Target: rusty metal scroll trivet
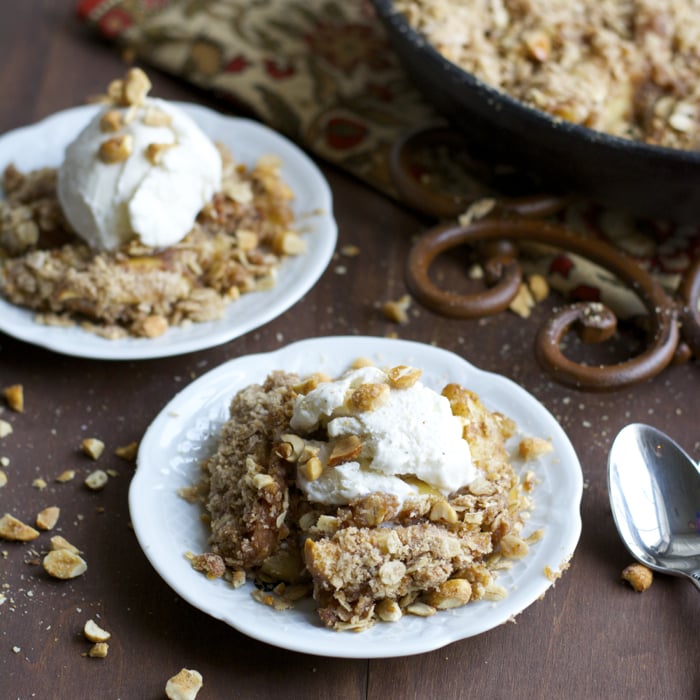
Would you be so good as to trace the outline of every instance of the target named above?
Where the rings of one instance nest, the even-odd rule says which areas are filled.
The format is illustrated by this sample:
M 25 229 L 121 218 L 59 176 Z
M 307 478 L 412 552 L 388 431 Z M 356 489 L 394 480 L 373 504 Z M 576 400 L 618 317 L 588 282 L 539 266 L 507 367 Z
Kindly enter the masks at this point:
M 406 263 L 406 282 L 410 291 L 420 303 L 443 315 L 455 318 L 477 318 L 505 311 L 518 292 L 522 279 L 521 267 L 517 259 L 517 244 L 526 242 L 544 244 L 582 256 L 611 272 L 637 295 L 647 311 L 646 346 L 642 352 L 623 362 L 602 366 L 585 365 L 568 359 L 561 350 L 562 340 L 570 330 L 577 329 L 583 342 L 601 342 L 612 337 L 617 327 L 617 319 L 612 311 L 599 302 L 570 304 L 556 311 L 538 332 L 535 349 L 539 362 L 556 380 L 579 389 L 606 390 L 625 387 L 654 377 L 673 361 L 682 361 L 694 356 L 700 359 L 700 313 L 697 308 L 700 295 L 700 258 L 686 272 L 676 298 L 669 296 L 657 281 L 633 260 L 606 242 L 576 236 L 566 227 L 543 219 L 565 206 L 567 199 L 548 196 L 505 198 L 500 196 L 496 205 L 487 215 L 463 226 L 457 223 L 442 224 L 429 229 L 413 246 Z M 490 188 L 471 182 L 465 196 L 456 196 L 425 185 L 413 175 L 408 163 L 412 150 L 439 143 L 450 149 L 458 147 L 453 132 L 440 128 L 413 133 L 397 144 L 392 160 L 392 174 L 400 195 L 418 209 L 437 217 L 455 219 L 474 200 L 493 194 Z M 429 268 L 438 255 L 457 247 L 477 244 L 489 251 L 484 264 L 487 289 L 467 295 L 441 289 L 430 279 Z

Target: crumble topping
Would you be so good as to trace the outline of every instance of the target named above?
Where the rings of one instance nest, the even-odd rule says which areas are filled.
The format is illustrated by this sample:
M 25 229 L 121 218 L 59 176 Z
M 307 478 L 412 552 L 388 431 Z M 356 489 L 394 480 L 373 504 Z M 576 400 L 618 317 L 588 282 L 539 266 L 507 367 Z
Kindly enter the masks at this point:
M 322 622 L 332 630 L 364 630 L 378 621 L 396 621 L 406 614 L 426 616 L 479 599 L 498 600 L 507 594 L 496 582 L 498 572 L 525 555 L 541 536 L 541 531 L 526 539 L 521 534 L 531 503 L 527 490 L 513 468 L 505 442 L 515 434 L 516 425 L 505 416 L 488 410 L 476 394 L 454 383 L 442 389 L 453 416 L 459 418 L 476 474 L 470 482 L 447 495 L 414 476 L 402 475 L 416 490 L 408 499 L 391 493 L 371 492 L 342 503 L 316 502 L 301 489 L 311 462 L 322 472 L 337 469 L 352 459 L 360 459 L 362 446 L 346 440 L 338 447 L 335 462 L 327 426 L 312 425 L 307 432 L 294 422 L 295 410 L 327 377 L 302 378 L 294 374 L 276 370 L 262 383 L 243 388 L 232 398 L 229 420 L 223 425 L 216 452 L 203 463 L 203 479 L 197 491 L 210 525 L 210 552 L 188 556 L 194 567 L 211 578 L 222 575 L 238 587 L 248 577 L 255 581 L 254 599 L 280 610 L 293 606 L 295 600 L 312 593 Z M 400 366 L 387 370 L 387 392 L 407 391 L 417 380 L 418 369 Z M 377 411 L 373 401 L 352 407 L 353 390 L 347 392 L 347 414 Z
M 456 0 L 396 0 L 396 8 L 444 57 L 491 86 L 532 107 L 558 118 L 617 136 L 639 140 L 650 144 L 689 150 L 700 149 L 700 16 L 694 0 L 606 0 L 584 3 L 561 0 L 479 0 L 467 3 Z

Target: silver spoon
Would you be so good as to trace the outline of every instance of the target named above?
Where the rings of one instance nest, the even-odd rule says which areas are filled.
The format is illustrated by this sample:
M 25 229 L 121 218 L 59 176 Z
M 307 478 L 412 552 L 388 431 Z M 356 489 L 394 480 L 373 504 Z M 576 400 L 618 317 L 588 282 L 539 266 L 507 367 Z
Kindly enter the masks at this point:
M 611 507 L 615 523 L 623 541 L 632 555 L 643 564 L 656 571 L 689 578 L 700 591 L 700 470 L 695 462 L 670 438 L 660 431 L 644 424 L 630 424 L 620 431 L 613 443 L 608 460 L 608 484 Z

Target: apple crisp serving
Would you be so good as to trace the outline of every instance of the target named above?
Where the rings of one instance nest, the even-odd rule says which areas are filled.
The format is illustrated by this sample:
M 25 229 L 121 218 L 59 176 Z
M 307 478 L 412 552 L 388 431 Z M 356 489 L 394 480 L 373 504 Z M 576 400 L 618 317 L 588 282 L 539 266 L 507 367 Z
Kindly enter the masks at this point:
M 192 566 L 213 578 L 226 577 L 237 587 L 248 578 L 255 582 L 254 598 L 277 609 L 291 608 L 296 600 L 313 595 L 323 625 L 335 630 L 365 630 L 378 621 L 395 621 L 407 614 L 427 616 L 477 600 L 503 598 L 507 593 L 496 581 L 498 572 L 526 554 L 541 532 L 524 539 L 522 530 L 531 506 L 532 477 L 516 474 L 506 442 L 515 435 L 516 425 L 502 414 L 489 411 L 476 394 L 456 384 L 448 384 L 440 395 L 419 383 L 421 371 L 401 365 L 388 370 L 350 371 L 335 381 L 319 374 L 305 378 L 281 371 L 272 372 L 262 384 L 249 385 L 234 396 L 214 454 L 203 463 L 203 481 L 192 490 L 205 509 L 210 529 L 210 552 L 190 556 Z M 398 439 L 380 428 L 402 415 L 394 408 L 416 391 L 416 402 L 425 403 L 426 390 L 446 413 L 438 415 L 438 423 L 455 422 L 459 445 L 446 444 L 452 439 L 441 429 L 433 445 L 412 443 L 413 425 Z M 550 441 L 533 438 L 519 456 L 525 461 L 552 449 Z M 426 462 L 456 447 L 457 462 L 439 472 Z M 320 422 L 313 417 L 314 406 L 322 406 Z M 405 452 L 419 453 L 416 464 L 409 465 L 413 457 Z M 389 468 L 392 452 L 400 458 Z M 331 412 L 329 395 L 338 403 Z M 409 412 L 416 413 L 415 404 L 407 403 Z
M 281 177 L 279 159 L 266 154 L 252 167 L 236 162 L 227 147 L 212 143 L 191 118 L 173 104 L 147 96 L 152 83 L 141 69 L 130 69 L 124 78 L 111 81 L 99 111 L 66 149 L 62 166 L 21 173 L 12 163 L 5 168 L 2 181 L 5 199 L 0 201 L 0 293 L 11 303 L 37 311 L 37 321 L 53 325 L 80 325 L 106 338 L 160 336 L 173 326 L 222 318 L 227 304 L 248 292 L 272 287 L 283 258 L 304 252 L 304 241 L 294 227 L 293 192 Z
M 700 149 L 700 14 L 695 0 L 604 0 L 586 3 L 563 0 L 479 0 L 467 3 L 456 0 L 396 0 L 395 7 L 444 57 L 491 86 L 532 107 L 558 118 L 617 136 L 668 147 L 690 150 Z
M 44 169 L 23 174 L 10 164 L 5 170 L 2 184 L 7 198 L 0 202 L 0 292 L 9 302 L 35 310 L 41 323 L 56 325 L 77 324 L 106 338 L 159 336 L 172 326 L 221 318 L 227 304 L 245 292 L 272 287 L 277 269 L 285 256 L 303 252 L 303 239 L 293 230 L 292 191 L 280 178 L 278 161 L 273 157 L 262 157 L 253 169 L 237 163 L 220 145 L 224 164 L 222 188 L 202 210 L 192 230 L 178 244 L 162 249 L 144 246 L 135 239 L 113 251 L 95 251 L 69 231 L 56 197 L 56 170 Z

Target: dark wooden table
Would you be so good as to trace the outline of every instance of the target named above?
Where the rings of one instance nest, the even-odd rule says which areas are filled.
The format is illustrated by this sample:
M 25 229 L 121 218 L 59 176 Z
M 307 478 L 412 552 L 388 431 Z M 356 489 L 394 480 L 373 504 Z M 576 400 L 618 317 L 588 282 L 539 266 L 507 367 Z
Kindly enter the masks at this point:
M 321 166 L 333 189 L 340 245 L 353 244 L 361 249 L 357 258 L 336 258 L 315 288 L 280 319 L 221 347 L 169 359 L 132 362 L 104 362 L 64 357 L 0 335 L 0 385 L 23 384 L 27 409 L 20 415 L 5 408 L 1 415 L 15 430 L 0 443 L 0 455 L 9 458 L 7 487 L 0 489 L 0 509 L 30 520 L 46 504 L 61 506 L 61 534 L 80 542 L 90 563 L 87 574 L 70 582 L 51 580 L 36 563 L 31 544 L 0 542 L 0 590 L 7 599 L 0 607 L 0 697 L 5 698 L 161 698 L 166 680 L 183 666 L 200 670 L 206 682 L 199 698 L 663 698 L 700 698 L 700 601 L 690 583 L 659 575 L 649 591 L 638 595 L 620 581 L 620 571 L 630 560 L 617 535 L 607 501 L 606 457 L 615 432 L 631 421 L 649 422 L 668 432 L 696 458 L 700 457 L 697 411 L 700 377 L 697 364 L 671 367 L 653 381 L 632 389 L 601 395 L 573 391 L 552 382 L 536 364 L 531 345 L 547 304 L 526 321 L 509 312 L 481 321 L 449 321 L 414 305 L 410 323 L 399 328 L 383 317 L 377 303 L 405 294 L 402 267 L 413 236 L 424 226 L 423 220 L 331 167 Z M 85 474 L 91 464 L 78 448 L 84 436 L 101 436 L 111 447 L 138 439 L 166 401 L 193 378 L 229 359 L 317 335 L 357 334 L 383 336 L 397 331 L 401 337 L 434 344 L 456 352 L 482 368 L 507 375 L 533 393 L 559 419 L 578 452 L 584 472 L 583 534 L 570 568 L 551 590 L 511 623 L 428 654 L 384 660 L 343 660 L 292 653 L 254 641 L 181 601 L 152 570 L 130 530 L 127 494 L 133 467 L 107 453 L 100 465 L 120 472 L 101 493 L 89 492 L 78 478 L 69 485 L 54 483 L 53 477 L 66 468 Z M 120 55 L 94 39 L 75 20 L 72 0 L 25 0 L 0 6 L 0 133 L 78 104 L 124 70 Z M 172 78 L 152 71 L 155 95 L 217 106 L 213 99 Z M 89 616 L 100 620 L 113 635 L 106 659 L 87 658 L 82 626 Z M 48 480 L 44 491 L 31 486 L 37 476 Z

